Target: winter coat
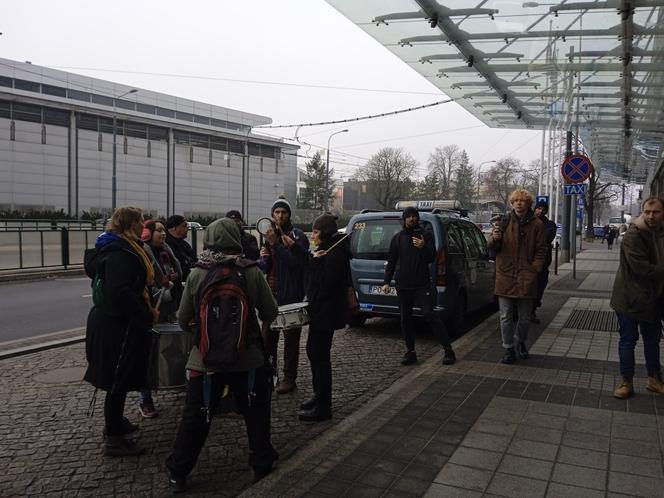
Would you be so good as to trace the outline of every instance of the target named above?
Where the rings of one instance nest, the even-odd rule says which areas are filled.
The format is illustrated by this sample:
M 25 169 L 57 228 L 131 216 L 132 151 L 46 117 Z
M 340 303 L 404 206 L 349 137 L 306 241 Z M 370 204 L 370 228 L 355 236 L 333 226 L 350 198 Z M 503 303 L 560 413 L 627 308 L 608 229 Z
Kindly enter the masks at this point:
M 180 263 L 167 243 L 160 247 L 155 247 L 145 243 L 143 247 L 148 257 L 152 262 L 155 276 L 151 291 L 151 295 L 155 296 L 161 289 L 166 289 L 164 292 L 168 299 L 162 298 L 160 309 L 160 314 L 159 321 L 162 322 L 166 320 L 168 316 L 176 311 L 179 305 L 182 293 L 183 271 Z M 173 270 L 177 273 L 177 277 L 173 282 L 165 272 L 164 264 L 161 258 L 160 252 L 165 252 L 173 266 Z M 174 284 L 169 290 L 169 282 Z
M 664 245 L 664 227 L 654 230 L 647 226 L 641 215 L 636 220 L 627 231 L 620 246 L 620 263 L 615 279 L 610 304 L 615 311 L 625 314 L 634 319 L 655 324 L 662 317 L 664 304 L 664 255 L 658 256 L 657 244 Z
M 533 210 L 529 210 L 520 221 L 515 213 L 511 212 L 507 221 L 501 226 L 502 240 L 496 242 L 491 237 L 487 244 L 488 249 L 496 252 L 496 258 L 495 294 L 498 296 L 516 298 L 536 298 L 537 292 L 537 275 L 544 267 L 547 255 L 547 244 L 544 224 L 534 216 Z
M 412 229 L 404 229 L 393 236 L 390 244 L 387 262 L 385 269 L 384 283 L 389 285 L 394 275 L 396 289 L 410 290 L 431 287 L 431 282 L 429 266 L 436 259 L 436 250 L 432 232 L 424 230 L 420 225 Z M 424 236 L 425 243 L 422 248 L 415 247 L 412 241 L 413 235 Z
M 302 230 L 289 226 L 282 231 L 296 243 L 290 248 L 286 248 L 280 237 L 274 246 L 267 246 L 270 251 L 270 258 L 261 258 L 257 261 L 261 269 L 267 274 L 276 269 L 277 288 L 276 297 L 279 306 L 303 301 L 305 294 L 305 270 L 308 262 L 309 242 Z
M 241 238 L 242 250 L 245 258 L 253 261 L 257 261 L 260 257 L 260 251 L 258 247 L 258 243 L 256 237 L 252 234 L 245 231 L 241 228 Z
M 195 316 L 195 304 L 200 297 L 201 286 L 207 274 L 216 264 L 227 263 L 243 267 L 249 265 L 244 271 L 247 298 L 250 306 L 247 334 L 247 351 L 229 371 L 248 371 L 259 367 L 264 364 L 265 358 L 256 311 L 261 321 L 270 323 L 277 317 L 277 306 L 271 291 L 263 274 L 256 264 L 239 256 L 242 251 L 239 230 L 235 222 L 227 218 L 223 218 L 211 223 L 206 229 L 204 235 L 204 244 L 208 249 L 202 252 L 197 266 L 193 268 L 186 282 L 178 314 L 178 321 L 182 330 L 193 332 L 190 325 Z M 206 370 L 197 345 L 193 345 L 188 361 L 187 369 L 201 372 Z
M 105 312 L 94 305 L 88 316 L 86 334 L 86 357 L 89 365 L 83 378 L 97 388 L 107 391 L 127 392 L 145 388 L 147 384 L 147 373 L 151 340 L 151 323 L 153 316 L 151 311 L 144 299 L 143 294 L 146 284 L 146 271 L 139 257 L 128 243 L 116 235 L 107 232 L 98 238 L 96 246 L 99 252 L 96 261 L 96 267 L 86 267 L 86 272 L 93 276 L 98 273 L 103 282 L 103 289 L 106 302 Z
M 330 329 L 334 330 L 344 328 L 346 324 L 346 316 L 348 311 L 347 290 L 351 284 L 350 263 L 351 255 L 348 237 L 336 246 L 327 254 L 321 257 L 310 257 L 309 276 L 307 289 L 308 311 L 311 323 L 315 328 Z M 331 247 L 344 236 L 340 234 L 336 234 L 327 240 L 320 243 L 318 250 L 326 250 Z
M 552 244 L 555 238 L 557 231 L 557 226 L 555 222 L 554 222 L 544 215 L 540 219 L 544 225 L 545 232 L 547 245 L 547 252 L 545 261 L 544 266 L 544 270 L 548 270 L 549 267 L 552 261 Z
M 184 282 L 188 276 L 191 269 L 196 262 L 197 256 L 194 250 L 185 239 L 179 239 L 173 236 L 169 233 L 166 234 L 166 242 L 170 247 L 181 266 L 182 272 L 182 278 Z

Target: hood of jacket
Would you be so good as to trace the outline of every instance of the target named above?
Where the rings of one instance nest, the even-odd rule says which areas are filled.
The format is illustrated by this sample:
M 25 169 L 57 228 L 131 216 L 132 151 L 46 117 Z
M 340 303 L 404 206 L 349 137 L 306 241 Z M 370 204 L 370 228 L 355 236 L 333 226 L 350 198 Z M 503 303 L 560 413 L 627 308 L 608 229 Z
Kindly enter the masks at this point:
M 217 252 L 221 252 L 231 254 L 242 254 L 241 238 L 239 229 L 234 221 L 228 218 L 221 218 L 209 224 L 205 230 L 203 240 L 204 248 Z
M 118 242 L 123 240 L 119 235 L 113 232 L 104 232 L 98 236 L 95 243 L 95 248 L 99 250 L 105 247 L 114 242 Z

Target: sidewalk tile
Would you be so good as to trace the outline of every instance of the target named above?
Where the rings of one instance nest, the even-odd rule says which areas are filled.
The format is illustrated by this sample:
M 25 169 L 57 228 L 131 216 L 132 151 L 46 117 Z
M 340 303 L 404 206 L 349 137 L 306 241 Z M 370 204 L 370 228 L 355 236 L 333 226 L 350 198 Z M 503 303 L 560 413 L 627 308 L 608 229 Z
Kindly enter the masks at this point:
M 512 455 L 505 455 L 496 472 L 524 477 L 545 480 L 549 479 L 554 462 L 528 458 Z
M 518 439 L 514 439 L 509 446 L 507 450 L 507 453 L 519 456 L 552 461 L 554 460 L 558 449 L 557 445 L 547 443 Z
M 650 442 L 640 441 L 638 444 L 634 444 L 634 441 L 630 439 L 616 438 L 612 438 L 610 452 L 614 454 L 637 456 L 637 457 L 645 455 L 658 455 L 660 451 L 659 444 L 655 441 Z M 629 434 L 623 434 L 621 435 L 629 437 Z
M 568 430 L 592 434 L 605 435 L 610 433 L 611 425 L 610 421 L 582 419 L 572 416 L 567 420 L 566 429 Z
M 417 479 L 422 480 L 428 482 L 432 482 L 440 470 L 440 468 L 426 465 L 423 465 L 419 463 L 411 463 L 404 472 L 404 475 Z
M 408 476 L 401 476 L 391 485 L 390 490 L 407 492 L 410 493 L 414 493 L 421 496 L 426 492 L 432 482 L 428 480 L 421 480 Z
M 349 490 L 347 494 L 344 495 L 345 498 L 377 498 L 381 497 L 385 493 L 385 489 L 366 486 L 355 485 L 352 489 Z
M 609 451 L 609 437 L 601 436 L 590 434 L 571 431 L 566 431 L 563 436 L 562 444 L 567 446 L 607 452 Z
M 554 469 L 551 479 L 552 481 L 564 484 L 586 487 L 602 490 L 606 489 L 606 470 L 594 469 L 561 463 L 557 463 Z
M 610 471 L 609 474 L 609 491 L 643 497 L 652 497 L 661 496 L 664 488 L 664 480 L 641 476 L 636 476 L 628 474 Z
M 633 475 L 638 475 L 659 478 L 664 478 L 664 474 L 662 470 L 662 462 L 660 458 L 654 459 L 645 458 L 634 456 L 611 454 L 610 470 L 614 471 L 627 473 Z M 652 455 L 660 456 L 659 452 Z
M 449 459 L 449 463 L 482 469 L 492 471 L 496 469 L 503 455 L 501 452 L 495 452 L 479 449 L 464 447 L 459 447 Z
M 458 488 L 446 485 L 440 484 L 433 482 L 423 498 L 480 498 L 483 496 L 481 492 Z
M 502 436 L 472 431 L 462 440 L 461 445 L 463 446 L 488 450 L 492 451 L 503 452 L 508 445 L 510 440 L 510 438 L 506 436 Z
M 528 413 L 522 418 L 521 424 L 525 426 L 532 426 L 548 428 L 562 430 L 565 426 L 567 418 L 550 415 L 545 415 L 537 413 Z
M 522 424 L 517 431 L 514 438 L 555 444 L 559 444 L 561 440 L 563 432 L 560 430 L 542 427 L 533 427 Z
M 350 482 L 342 481 L 329 477 L 325 477 L 315 485 L 315 486 L 310 490 L 315 493 L 333 496 L 341 496 L 345 491 L 353 486 Z
M 448 463 L 443 468 L 434 480 L 435 483 L 443 484 L 476 491 L 484 491 L 492 476 L 492 472 Z
M 656 427 L 656 418 L 650 415 L 637 413 L 613 413 L 613 423 L 618 424 L 622 424 L 643 427 Z
M 569 498 L 605 498 L 605 492 L 582 487 L 568 485 L 552 482 L 549 486 L 546 494 L 547 498 L 562 498 L 560 497 Z
M 376 471 L 371 471 L 364 474 L 357 482 L 366 485 L 386 489 L 394 482 L 397 477 L 397 475 L 386 472 Z
M 604 470 L 608 470 L 608 453 L 579 448 L 565 446 L 561 446 L 558 455 L 557 462 L 588 467 Z
M 348 481 L 354 481 L 364 472 L 365 468 L 363 467 L 341 464 L 337 465 L 328 472 L 327 476 L 337 480 Z
M 509 497 L 525 497 L 532 498 L 545 496 L 546 485 L 546 481 L 527 478 L 504 474 L 496 474 L 490 482 L 487 492 Z
M 386 472 L 397 475 L 403 471 L 407 467 L 407 463 L 402 461 L 392 460 L 385 458 L 381 458 L 376 461 L 370 468 L 369 472 Z M 359 467 L 363 470 L 367 467 Z
M 657 428 L 632 426 L 630 425 L 614 424 L 612 427 L 612 437 L 620 437 L 625 435 L 629 435 L 629 439 L 636 441 L 641 441 L 648 442 L 657 440 L 659 436 Z
M 492 434 L 506 436 L 511 436 L 517 431 L 517 424 L 511 423 L 504 421 L 488 419 L 480 417 L 473 427 L 474 431 L 482 432 Z
M 562 404 L 552 404 L 553 402 L 547 399 L 547 403 L 537 402 L 533 402 L 529 405 L 528 410 L 529 413 L 536 413 L 544 415 L 562 417 L 568 417 L 570 412 L 570 407 Z M 555 386 L 554 384 L 552 391 L 557 387 L 565 387 L 563 386 Z M 552 397 L 550 393 L 549 398 Z

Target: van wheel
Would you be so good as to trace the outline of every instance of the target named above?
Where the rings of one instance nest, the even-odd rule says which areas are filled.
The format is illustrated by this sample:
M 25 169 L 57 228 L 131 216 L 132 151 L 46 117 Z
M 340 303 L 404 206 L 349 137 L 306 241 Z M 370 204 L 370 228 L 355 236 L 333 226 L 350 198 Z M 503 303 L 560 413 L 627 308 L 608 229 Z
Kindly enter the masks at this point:
M 460 293 L 457 297 L 454 307 L 454 311 L 452 315 L 451 325 L 452 327 L 452 333 L 455 337 L 459 337 L 465 332 L 466 326 L 467 301 L 464 293 Z
M 350 317 L 347 321 L 347 322 L 350 327 L 354 327 L 358 328 L 363 326 L 365 323 L 367 319 L 367 317 L 362 315 L 357 315 Z

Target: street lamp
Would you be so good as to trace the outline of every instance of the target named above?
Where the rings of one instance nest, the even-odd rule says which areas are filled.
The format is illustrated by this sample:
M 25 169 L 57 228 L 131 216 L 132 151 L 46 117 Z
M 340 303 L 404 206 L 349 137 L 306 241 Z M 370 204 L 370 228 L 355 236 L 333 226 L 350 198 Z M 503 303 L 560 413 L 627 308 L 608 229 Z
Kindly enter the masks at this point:
M 494 163 L 498 162 L 495 160 L 488 160 L 490 161 L 485 161 L 479 164 L 478 169 L 478 182 L 477 193 L 477 197 L 478 211 L 479 209 L 480 201 L 479 203 L 480 195 L 480 191 L 481 173 L 481 169 L 484 164 Z
M 329 189 L 329 164 L 330 144 L 330 140 L 334 135 L 347 132 L 350 130 L 345 129 L 332 133 L 328 138 L 327 144 L 326 165 L 325 190 L 325 201 L 324 205 L 327 209 L 329 200 L 327 196 Z
M 116 145 L 117 128 L 116 101 L 129 94 L 133 94 L 139 91 L 136 89 L 132 89 L 125 92 L 118 96 L 113 98 L 113 118 L 112 123 L 113 135 L 112 158 L 112 211 L 116 211 L 117 203 L 117 143 Z

